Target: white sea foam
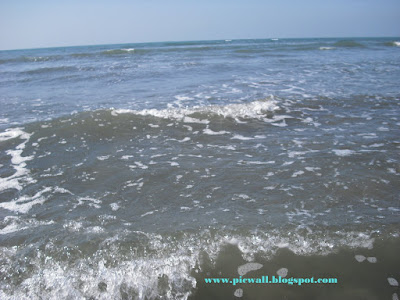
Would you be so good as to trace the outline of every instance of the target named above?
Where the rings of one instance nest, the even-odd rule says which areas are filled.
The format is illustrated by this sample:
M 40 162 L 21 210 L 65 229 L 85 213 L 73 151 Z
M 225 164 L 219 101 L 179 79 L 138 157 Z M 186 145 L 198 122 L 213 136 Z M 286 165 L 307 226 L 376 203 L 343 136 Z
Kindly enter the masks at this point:
M 117 211 L 120 207 L 117 203 L 111 203 L 110 206 L 113 211 Z
M 77 232 L 81 230 L 83 226 L 82 222 L 78 222 L 73 220 L 69 220 L 71 221 L 67 221 L 63 226 L 63 228 L 68 229 L 68 230 L 73 232 Z
M 180 95 L 176 95 L 175 98 L 176 99 L 179 101 L 193 100 L 193 98 L 185 96 Z
M 97 159 L 101 161 L 106 160 L 111 156 L 109 155 L 105 156 L 98 156 Z
M 134 157 L 133 155 L 125 155 L 120 158 L 123 160 L 127 160 Z
M 284 127 L 288 126 L 285 121 L 284 119 L 282 122 L 278 123 L 271 123 L 271 125 L 279 127 Z
M 121 49 L 114 49 L 106 50 L 105 53 L 114 53 L 118 51 L 128 52 L 132 52 L 136 50 L 133 48 L 123 48 Z
M 304 171 L 300 170 L 301 171 L 297 171 L 293 173 L 291 177 L 298 177 L 299 175 L 303 175 L 304 173 Z
M 209 135 L 218 135 L 229 134 L 229 132 L 225 131 L 212 131 L 211 129 L 207 128 L 203 130 L 203 133 Z
M 240 289 L 236 289 L 234 293 L 234 296 L 238 298 L 244 297 L 243 296 L 243 289 L 239 288 Z
M 32 178 L 28 177 L 29 171 L 26 167 L 26 161 L 32 160 L 34 156 L 22 156 L 23 151 L 32 134 L 25 133 L 21 128 L 12 128 L 14 129 L 9 129 L 4 132 L 0 133 L 0 142 L 2 142 L 13 139 L 18 138 L 24 140 L 23 142 L 16 146 L 15 150 L 7 150 L 6 153 L 11 156 L 11 163 L 14 169 L 15 169 L 15 173 L 8 177 L 0 178 L 0 191 L 8 189 L 13 189 L 22 190 L 23 186 L 22 183 L 27 182 L 33 182 Z
M 86 202 L 88 206 L 90 206 L 99 209 L 100 207 L 101 200 L 89 197 L 77 197 L 78 203 L 74 205 L 74 209 L 75 208 L 78 206 L 84 205 Z
M 368 146 L 374 148 L 382 147 L 386 144 L 382 143 L 375 143 Z
M 242 276 L 243 276 L 248 273 L 252 271 L 258 270 L 259 269 L 263 267 L 263 265 L 259 263 L 247 263 L 238 267 L 238 274 Z
M 34 205 L 41 204 L 42 204 L 48 199 L 43 195 L 53 190 L 51 187 L 44 187 L 43 189 L 32 196 L 26 195 L 24 195 L 15 200 L 8 202 L 4 202 L 0 203 L 0 207 L 1 207 L 8 210 L 23 213 L 27 213 Z
M 365 261 L 366 257 L 362 255 L 355 255 L 355 257 L 356 261 L 361 262 Z
M 244 258 L 249 261 L 253 260 L 255 253 L 264 253 L 269 256 L 276 253 L 277 248 L 287 248 L 298 255 L 311 254 L 327 254 L 332 252 L 337 247 L 345 245 L 354 248 L 363 248 L 372 249 L 374 240 L 369 234 L 357 232 L 337 232 L 335 236 L 328 237 L 323 234 L 320 238 L 308 238 L 300 234 L 296 234 L 287 237 L 271 232 L 267 232 L 264 234 L 260 233 L 258 234 L 239 239 L 238 246 L 241 251 Z M 312 235 L 316 237 L 318 235 L 313 231 Z
M 262 165 L 273 164 L 276 162 L 274 161 L 268 161 L 264 162 L 260 161 L 247 161 L 239 160 L 238 163 L 239 164 L 256 165 Z
M 343 157 L 353 155 L 355 153 L 357 153 L 353 150 L 345 149 L 333 149 L 332 152 L 334 152 L 335 155 Z
M 20 137 L 23 139 L 25 139 L 29 138 L 29 135 L 20 128 L 13 128 L 11 129 L 6 129 L 6 131 L 0 133 L 0 142 L 1 142 L 15 138 Z
M 181 247 L 175 252 L 168 256 L 163 254 L 164 250 L 154 243 L 153 247 L 159 250 L 159 255 L 155 255 L 152 259 L 148 259 L 139 257 L 128 260 L 116 261 L 112 264 L 108 264 L 107 259 L 91 259 L 85 258 L 78 261 L 79 267 L 72 267 L 66 263 L 58 261 L 49 257 L 41 268 L 40 274 L 36 272 L 29 277 L 24 279 L 14 291 L 12 296 L 3 293 L 4 299 L 35 299 L 39 298 L 52 299 L 62 298 L 67 299 L 84 299 L 88 298 L 103 299 L 123 299 L 133 294 L 137 299 L 154 299 L 159 298 L 161 292 L 168 299 L 187 299 L 196 285 L 196 279 L 190 276 L 190 270 L 194 269 L 198 252 L 191 255 Z M 87 228 L 87 233 L 96 234 L 104 232 L 103 228 L 96 226 Z M 154 242 L 161 242 L 157 238 Z M 40 260 L 34 263 L 41 264 Z
M 288 157 L 293 158 L 297 156 L 298 156 L 302 157 L 303 155 L 307 153 L 308 152 L 302 151 L 289 151 L 288 153 Z
M 160 110 L 154 109 L 137 110 L 121 109 L 112 109 L 111 114 L 115 116 L 119 114 L 127 114 L 127 113 L 145 116 L 153 116 L 165 119 L 174 119 L 183 121 L 186 123 L 200 123 L 207 124 L 210 120 L 200 120 L 190 116 L 193 114 L 198 113 L 212 114 L 221 116 L 227 118 L 248 118 L 263 119 L 266 111 L 273 111 L 279 108 L 275 100 L 271 99 L 267 100 L 262 100 L 241 104 L 230 104 L 222 106 L 213 105 L 211 106 L 197 106 L 190 108 L 172 108 Z
M 251 137 L 247 137 L 240 135 L 237 134 L 235 135 L 230 139 L 246 140 L 251 140 L 255 138 Z
M 192 139 L 190 137 L 186 137 L 181 140 L 178 140 L 178 142 L 182 142 L 180 143 L 185 142 L 186 142 Z
M 209 124 L 209 121 L 207 120 L 202 120 L 194 118 L 188 117 L 189 116 L 184 116 L 183 121 L 185 123 L 190 123 L 205 124 Z
M 285 278 L 286 277 L 288 273 L 288 269 L 286 268 L 282 268 L 280 269 L 276 272 L 278 276 Z
M 154 214 L 154 212 L 158 211 L 156 210 L 154 211 L 150 211 L 145 213 L 141 215 L 141 217 L 145 217 L 145 216 Z
M 398 281 L 394 278 L 392 277 L 388 277 L 390 278 L 387 278 L 389 284 L 392 286 L 398 287 L 399 285 Z
M 52 221 L 39 221 L 35 219 L 23 219 L 19 217 L 13 216 L 6 216 L 3 221 L 2 223 L 7 225 L 0 230 L 0 235 L 3 235 L 17 232 L 22 231 L 28 229 L 32 229 L 36 227 L 50 225 L 54 224 L 55 222 L 51 220 Z
M 13 223 L 6 226 L 0 230 L 0 235 L 3 235 L 16 232 L 19 231 L 20 231 L 30 228 L 27 226 L 22 226 L 22 228 L 19 224 L 15 223 Z
M 218 145 L 214 145 L 208 144 L 207 146 L 211 148 L 218 148 L 228 150 L 236 150 L 235 146 L 231 145 L 223 146 Z
M 90 227 L 87 227 L 86 230 L 87 233 L 92 233 L 96 234 L 104 232 L 104 228 L 103 228 L 99 226 L 94 226 Z
M 315 232 L 307 237 L 294 231 L 289 235 L 283 236 L 281 231 L 260 232 L 243 236 L 225 233 L 219 234 L 206 230 L 199 233 L 184 233 L 184 239 L 177 239 L 159 235 L 136 231 L 136 234 L 144 237 L 147 244 L 146 248 L 151 250 L 143 256 L 135 251 L 120 256 L 118 247 L 114 248 L 115 244 L 109 249 L 102 247 L 99 252 L 87 257 L 80 258 L 72 264 L 68 261 L 58 260 L 51 257 L 45 258 L 45 264 L 42 256 L 31 258 L 31 263 L 40 267 L 40 272 L 33 272 L 12 290 L 13 296 L 7 295 L 4 290 L 5 299 L 35 299 L 41 297 L 48 299 L 58 298 L 79 299 L 83 298 L 112 299 L 120 298 L 129 293 L 133 294 L 139 299 L 154 299 L 160 297 L 160 293 L 168 299 L 187 299 L 198 283 L 191 273 L 200 271 L 202 253 L 206 252 L 213 266 L 223 245 L 234 244 L 241 250 L 243 258 L 250 262 L 238 268 L 239 275 L 260 269 L 262 265 L 254 262 L 254 255 L 274 255 L 278 249 L 286 247 L 299 255 L 305 255 L 315 253 L 324 254 L 331 253 L 341 246 L 346 245 L 357 247 L 364 247 L 372 242 L 369 235 L 353 232 L 342 233 L 338 231 L 331 236 L 325 232 Z M 72 232 L 85 230 L 85 233 L 100 235 L 105 232 L 105 227 L 91 226 L 86 229 L 81 222 L 70 221 L 63 226 Z M 121 231 L 114 237 L 108 238 L 107 241 L 124 240 L 124 235 L 133 235 L 131 231 Z M 16 252 L 11 249 L 6 254 L 0 247 L 2 258 L 15 257 Z M 395 283 L 391 278 L 389 283 Z M 51 246 L 51 241 L 46 244 Z M 102 245 L 106 247 L 107 242 Z
M 134 162 L 139 168 L 144 169 L 148 169 L 148 166 L 143 164 L 144 163 L 142 163 L 138 161 L 139 162 Z
M 57 187 L 54 188 L 54 192 L 56 193 L 60 193 L 73 195 L 74 194 L 70 191 L 66 189 L 62 188 L 61 188 L 57 186 Z

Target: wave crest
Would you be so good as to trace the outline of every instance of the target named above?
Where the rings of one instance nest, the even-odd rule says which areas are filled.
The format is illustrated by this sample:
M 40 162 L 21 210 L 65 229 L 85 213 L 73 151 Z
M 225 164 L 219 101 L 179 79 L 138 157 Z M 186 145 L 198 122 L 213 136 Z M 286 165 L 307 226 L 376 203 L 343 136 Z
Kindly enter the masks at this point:
M 165 119 L 188 120 L 188 117 L 195 115 L 216 116 L 221 116 L 225 118 L 242 119 L 260 119 L 264 118 L 267 112 L 278 110 L 277 102 L 272 98 L 268 99 L 260 100 L 242 104 L 231 104 L 219 106 L 220 105 L 202 106 L 196 106 L 192 108 L 180 108 L 164 109 L 160 110 L 156 109 L 134 110 L 124 109 L 113 109 L 111 113 L 115 116 L 122 114 L 127 114 L 127 113 L 144 116 L 152 116 Z

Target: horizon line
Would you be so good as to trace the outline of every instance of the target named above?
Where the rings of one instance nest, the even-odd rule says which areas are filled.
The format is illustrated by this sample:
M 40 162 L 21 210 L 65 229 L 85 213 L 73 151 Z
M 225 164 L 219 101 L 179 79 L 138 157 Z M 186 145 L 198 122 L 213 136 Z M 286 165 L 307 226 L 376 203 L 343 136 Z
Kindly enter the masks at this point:
M 307 39 L 375 39 L 383 39 L 387 38 L 400 39 L 400 36 L 341 36 L 343 37 L 338 36 L 334 37 L 287 37 L 281 38 L 277 37 L 259 38 L 230 38 L 205 40 L 201 39 L 197 40 L 175 40 L 159 41 L 137 42 L 108 43 L 106 44 L 92 44 L 78 45 L 56 46 L 26 48 L 0 49 L 0 52 L 5 51 L 19 51 L 28 50 L 51 49 L 63 48 L 86 47 L 106 46 L 119 45 L 134 45 L 145 44 L 168 43 L 173 43 L 196 42 L 201 42 L 224 41 L 229 41 L 252 40 L 284 40 Z

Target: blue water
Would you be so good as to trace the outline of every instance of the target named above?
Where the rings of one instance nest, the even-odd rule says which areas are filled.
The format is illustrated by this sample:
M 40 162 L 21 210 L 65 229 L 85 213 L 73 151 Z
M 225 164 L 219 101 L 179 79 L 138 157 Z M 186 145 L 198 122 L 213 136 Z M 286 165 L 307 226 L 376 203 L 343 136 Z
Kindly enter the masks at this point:
M 172 42 L 0 51 L 0 279 L 0 299 L 228 299 L 241 294 L 247 299 L 388 299 L 399 292 L 389 283 L 399 279 L 400 169 L 400 38 L 356 38 L 352 39 L 284 39 Z M 293 289 L 289 286 L 257 287 L 247 285 L 218 287 L 204 285 L 204 277 L 235 277 L 247 262 L 256 262 L 260 267 L 248 276 L 276 275 L 278 270 L 287 268 L 289 276 L 338 277 L 340 287 Z
M 395 45 L 396 39 L 358 39 L 352 40 L 328 39 L 297 39 L 269 40 L 247 40 L 134 44 L 5 51 L 0 52 L 1 79 L 0 83 L 1 119 L 9 119 L 11 123 L 22 123 L 65 115 L 77 111 L 114 107 L 134 109 L 157 108 L 218 104 L 239 103 L 271 96 L 294 99 L 326 97 L 334 99 L 362 95 L 398 97 L 399 65 L 399 47 Z

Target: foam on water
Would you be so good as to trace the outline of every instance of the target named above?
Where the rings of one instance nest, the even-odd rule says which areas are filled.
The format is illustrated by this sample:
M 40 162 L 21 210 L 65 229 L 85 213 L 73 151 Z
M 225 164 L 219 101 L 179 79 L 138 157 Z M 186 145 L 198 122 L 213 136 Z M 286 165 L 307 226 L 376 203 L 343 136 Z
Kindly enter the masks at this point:
M 58 242 L 52 238 L 43 250 L 35 251 L 29 262 L 33 268 L 21 282 L 10 290 L 10 286 L 3 289 L 3 299 L 31 299 L 39 297 L 52 298 L 85 298 L 108 299 L 123 298 L 130 295 L 140 299 L 155 299 L 161 296 L 171 299 L 187 299 L 198 284 L 192 273 L 202 271 L 202 253 L 207 253 L 211 263 L 215 264 L 222 247 L 234 244 L 241 250 L 243 258 L 250 262 L 237 267 L 240 276 L 259 269 L 264 265 L 253 261 L 256 254 L 269 257 L 281 248 L 285 247 L 298 254 L 326 254 L 331 253 L 340 246 L 361 247 L 371 248 L 373 239 L 367 235 L 358 233 L 343 234 L 339 232 L 329 236 L 324 232 L 315 232 L 307 237 L 295 233 L 285 236 L 278 232 L 254 233 L 246 236 L 206 230 L 199 233 L 185 233 L 179 238 L 141 232 L 132 232 L 124 230 L 102 241 L 99 248 L 93 255 L 78 257 L 71 261 L 58 260 L 52 253 L 58 248 Z M 100 237 L 107 232 L 100 226 L 85 227 L 76 222 L 67 222 L 64 227 L 71 234 L 78 233 L 85 229 L 85 233 Z M 133 233 L 145 243 L 136 249 L 133 243 L 128 252 L 122 252 L 118 245 Z M 0 258 L 5 262 L 10 261 L 15 254 L 9 249 L 3 249 L 0 253 Z M 6 277 L 12 273 L 12 266 L 7 264 L 3 271 Z M 285 267 L 277 271 L 280 276 L 286 276 L 288 271 Z M 147 249 L 145 257 L 139 249 L 144 245 Z
M 234 276 L 241 265 L 262 263 L 264 267 L 250 274 L 283 272 L 287 268 L 295 275 L 296 268 L 288 261 L 273 262 L 283 254 L 294 257 L 294 265 L 308 260 L 309 255 L 322 255 L 315 260 L 330 261 L 345 252 L 350 265 L 343 268 L 344 273 L 354 267 L 357 277 L 366 268 L 382 269 L 383 264 L 397 260 L 382 250 L 399 238 L 398 226 L 398 153 L 400 142 L 396 135 L 398 127 L 398 47 L 392 39 L 316 40 L 282 40 L 268 41 L 221 41 L 100 46 L 76 48 L 10 51 L 1 59 L 0 86 L 2 98 L 0 145 L 0 254 L 1 267 L 0 299 L 68 298 L 75 299 L 186 299 L 200 283 L 195 280 L 208 273 L 224 277 L 223 269 L 230 268 Z M 253 298 L 247 286 L 235 294 Z M 388 272 L 380 279 L 397 278 L 395 272 Z M 383 243 L 374 248 L 374 238 Z M 236 288 L 230 289 L 228 297 L 232 298 Z
M 355 247 L 361 247 L 369 249 L 372 249 L 374 240 L 369 234 L 357 232 L 351 232 L 343 233 L 337 232 L 330 237 L 328 237 L 316 232 L 310 232 L 310 235 L 314 235 L 316 237 L 309 239 L 296 233 L 290 237 L 286 237 L 279 234 L 273 234 L 269 233 L 259 234 L 247 237 L 241 238 L 238 243 L 238 247 L 242 252 L 245 259 L 250 261 L 254 259 L 254 253 L 261 252 L 270 255 L 276 253 L 276 250 L 280 248 L 286 248 L 298 255 L 313 254 L 329 254 L 340 246 Z
M 0 230 L 0 235 L 5 235 L 25 230 L 29 229 L 33 229 L 40 226 L 53 225 L 55 221 L 39 221 L 35 219 L 30 218 L 26 219 L 23 219 L 19 217 L 13 216 L 6 216 L 2 222 L 0 222 L 0 226 L 2 227 Z
M 42 271 L 23 281 L 18 289 L 14 291 L 13 298 L 24 299 L 33 299 L 39 296 L 50 299 L 54 298 L 73 299 L 92 297 L 99 299 L 109 299 L 124 298 L 130 295 L 135 295 L 139 299 L 156 299 L 160 292 L 168 299 L 187 299 L 196 284 L 196 280 L 188 275 L 190 267 L 194 267 L 193 263 L 188 256 L 177 256 L 164 259 L 156 258 L 149 260 L 122 261 L 117 266 L 107 267 L 107 260 L 100 260 L 91 266 L 84 259 L 78 263 L 78 268 L 68 268 L 65 264 L 52 260 L 48 261 Z M 5 295 L 4 299 L 8 299 L 9 295 Z
M 388 277 L 387 279 L 389 284 L 392 286 L 398 287 L 399 285 L 398 281 L 396 279 L 392 277 Z
M 20 137 L 23 139 L 29 139 L 29 135 L 20 128 L 14 128 L 10 129 L 6 129 L 4 132 L 0 133 L 0 142 L 1 142 L 19 137 Z
M 99 209 L 100 207 L 100 205 L 98 205 L 102 202 L 101 200 L 89 197 L 79 197 L 77 198 L 78 204 L 77 202 L 74 206 L 75 209 L 78 206 L 86 205 Z
M 252 271 L 258 270 L 259 269 L 263 267 L 263 265 L 259 263 L 247 263 L 238 267 L 238 274 L 242 276 L 243 276 Z
M 343 157 L 352 155 L 356 152 L 354 150 L 346 149 L 333 149 L 332 152 L 338 156 L 342 156 Z
M 9 189 L 13 189 L 22 190 L 24 183 L 33 181 L 33 179 L 29 177 L 29 171 L 26 167 L 26 161 L 32 160 L 34 156 L 22 156 L 23 151 L 32 134 L 29 134 L 23 131 L 22 128 L 14 128 L 12 129 L 8 129 L 4 132 L 0 133 L 0 142 L 4 142 L 10 140 L 18 138 L 24 140 L 23 142 L 16 146 L 15 150 L 7 150 L 6 153 L 11 156 L 11 161 L 12 166 L 15 170 L 15 173 L 9 176 L 10 177 L 0 178 L 0 192 Z
M 252 140 L 255 138 L 251 137 L 247 137 L 240 135 L 237 134 L 235 135 L 230 139 L 244 140 L 242 141 Z
M 361 255 L 355 255 L 355 259 L 359 262 L 363 262 L 366 258 L 365 256 Z
M 244 297 L 243 296 L 243 289 L 239 288 L 240 289 L 236 289 L 234 293 L 234 296 L 238 298 Z
M 119 203 L 111 203 L 110 206 L 113 211 L 116 211 L 121 207 L 117 204 Z
M 286 277 L 288 273 L 288 269 L 286 268 L 283 268 L 279 269 L 276 273 L 277 275 L 282 277 L 284 278 Z
M 207 124 L 208 120 L 200 120 L 191 116 L 197 113 L 221 116 L 225 118 L 232 118 L 236 119 L 240 118 L 245 119 L 249 118 L 262 119 L 265 117 L 265 113 L 269 111 L 274 111 L 278 109 L 277 102 L 273 99 L 265 99 L 242 104 L 230 104 L 222 106 L 213 105 L 211 106 L 196 106 L 192 108 L 174 108 L 158 110 L 158 109 L 133 110 L 125 109 L 113 109 L 111 113 L 115 116 L 119 114 L 127 114 L 127 113 L 145 116 L 152 116 L 165 119 L 173 119 L 180 120 L 187 123 L 202 123 Z
M 207 128 L 203 130 L 203 133 L 209 135 L 218 135 L 229 134 L 229 132 L 227 131 L 219 131 L 217 132 L 212 130 L 208 128 Z
M 42 204 L 48 199 L 43 195 L 50 192 L 53 190 L 51 187 L 45 187 L 32 196 L 28 195 L 24 195 L 15 200 L 8 202 L 4 202 L 0 203 L 0 207 L 1 207 L 8 210 L 22 213 L 26 213 L 35 205 Z

